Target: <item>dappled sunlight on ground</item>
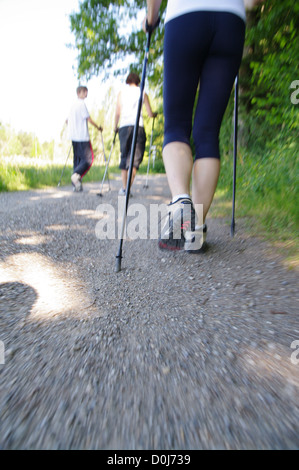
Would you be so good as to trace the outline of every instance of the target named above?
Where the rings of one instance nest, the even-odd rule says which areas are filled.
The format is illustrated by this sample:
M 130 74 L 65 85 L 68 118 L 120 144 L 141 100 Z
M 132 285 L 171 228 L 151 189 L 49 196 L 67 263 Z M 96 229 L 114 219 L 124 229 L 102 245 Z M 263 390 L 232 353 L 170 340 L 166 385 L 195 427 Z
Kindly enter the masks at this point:
M 57 199 L 61 199 L 62 198 L 67 197 L 69 196 L 69 192 L 73 192 L 71 191 L 73 190 L 67 191 L 64 190 L 63 192 L 51 194 L 48 195 L 49 198 Z
M 279 241 L 274 241 L 273 244 L 278 250 L 280 252 L 284 255 L 285 259 L 283 261 L 284 266 L 285 266 L 289 269 L 293 269 L 297 271 L 299 270 L 299 254 L 297 245 L 295 241 L 293 240 L 283 240 L 285 241 L 277 240 Z
M 46 228 L 44 229 L 55 231 L 63 231 L 65 230 L 65 226 L 63 225 L 49 225 L 44 227 Z
M 217 190 L 209 212 L 209 217 L 217 218 L 230 217 L 232 212 L 232 200 L 228 199 L 227 198 L 226 192 L 219 190 Z
M 69 273 L 64 271 L 58 266 L 46 257 L 37 253 L 20 253 L 8 257 L 5 262 L 0 262 L 0 283 L 14 282 L 18 282 L 29 285 L 36 291 L 37 298 L 30 312 L 29 320 L 50 320 L 58 315 L 71 311 L 77 316 L 82 317 L 85 308 L 92 303 L 85 294 L 85 285 L 80 283 Z
M 298 394 L 299 390 L 299 384 L 298 365 L 292 364 L 291 360 L 293 351 L 290 343 L 289 348 L 281 346 L 276 343 L 270 343 L 267 350 L 262 351 L 251 348 L 247 348 L 242 356 L 242 361 L 244 361 L 244 365 L 247 369 L 252 368 L 252 376 L 261 377 L 266 380 L 269 379 L 284 381 L 286 387 L 289 386 L 296 387 Z
M 45 236 L 41 235 L 32 235 L 32 236 L 17 238 L 19 239 L 14 240 L 14 243 L 24 245 L 38 245 L 46 243 L 50 241 L 50 237 Z
M 72 191 L 71 188 L 68 192 L 65 188 L 64 191 L 58 192 L 57 193 L 55 188 L 55 190 L 50 188 L 49 190 L 48 188 L 45 190 L 38 190 L 40 191 L 44 191 L 44 193 L 41 193 L 37 196 L 33 196 L 28 199 L 31 201 L 38 201 L 42 198 L 60 199 L 63 198 L 68 197 L 70 192 Z M 52 191 L 56 191 L 54 192 L 52 194 Z
M 81 209 L 83 210 L 74 211 L 74 215 L 76 215 L 83 216 L 90 219 L 99 219 L 101 216 L 102 215 L 98 212 L 94 210 L 90 210 L 84 209 L 86 210 Z

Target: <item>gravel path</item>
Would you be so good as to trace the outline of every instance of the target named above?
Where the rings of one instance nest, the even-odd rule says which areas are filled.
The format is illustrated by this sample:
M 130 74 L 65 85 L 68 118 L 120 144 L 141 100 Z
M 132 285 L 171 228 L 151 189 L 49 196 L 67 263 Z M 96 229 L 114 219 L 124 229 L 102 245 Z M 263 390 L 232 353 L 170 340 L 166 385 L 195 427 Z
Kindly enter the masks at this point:
M 294 449 L 299 447 L 299 360 L 298 273 L 286 269 L 277 253 L 266 244 L 250 236 L 237 218 L 237 235 L 231 240 L 228 220 L 209 219 L 209 249 L 204 255 L 174 254 L 159 251 L 155 240 L 125 240 L 123 248 L 122 271 L 116 274 L 114 270 L 118 240 L 98 240 L 94 232 L 101 215 L 94 210 L 101 203 L 111 204 L 116 208 L 120 183 L 119 179 L 111 181 L 112 189 L 101 198 L 96 196 L 100 184 L 85 184 L 83 193 L 74 194 L 69 187 L 38 191 L 0 194 L 1 233 L 0 284 L 0 339 L 5 362 L 0 368 L 0 449 L 152 449 L 156 450 L 195 449 Z M 145 179 L 138 174 L 130 203 L 156 204 L 170 201 L 165 176 L 150 177 L 148 190 L 143 188 Z

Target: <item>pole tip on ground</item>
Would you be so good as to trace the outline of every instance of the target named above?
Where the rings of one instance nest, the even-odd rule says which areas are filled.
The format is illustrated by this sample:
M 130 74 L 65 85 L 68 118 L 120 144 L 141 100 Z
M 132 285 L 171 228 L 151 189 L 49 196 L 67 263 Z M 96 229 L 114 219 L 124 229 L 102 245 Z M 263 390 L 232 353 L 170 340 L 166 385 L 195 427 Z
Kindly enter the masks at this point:
M 102 197 L 103 197 L 103 194 L 102 193 L 98 193 L 95 195 Z
M 115 270 L 116 274 L 117 273 L 121 271 L 121 259 L 122 258 L 118 257 L 116 259 Z
M 231 237 L 234 237 L 235 233 L 235 226 L 233 223 L 231 226 Z

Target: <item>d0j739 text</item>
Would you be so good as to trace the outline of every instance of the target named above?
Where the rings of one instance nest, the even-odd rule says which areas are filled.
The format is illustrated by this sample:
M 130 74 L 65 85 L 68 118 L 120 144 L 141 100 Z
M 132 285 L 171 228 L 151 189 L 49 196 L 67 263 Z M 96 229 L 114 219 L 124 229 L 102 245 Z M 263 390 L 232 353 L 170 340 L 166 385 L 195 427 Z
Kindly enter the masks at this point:
M 173 454 L 165 455 L 167 454 L 157 455 L 153 454 L 152 457 L 151 461 L 152 465 L 154 465 L 158 464 L 167 466 L 176 465 L 189 464 L 191 459 L 190 460 L 190 455 L 177 455 Z

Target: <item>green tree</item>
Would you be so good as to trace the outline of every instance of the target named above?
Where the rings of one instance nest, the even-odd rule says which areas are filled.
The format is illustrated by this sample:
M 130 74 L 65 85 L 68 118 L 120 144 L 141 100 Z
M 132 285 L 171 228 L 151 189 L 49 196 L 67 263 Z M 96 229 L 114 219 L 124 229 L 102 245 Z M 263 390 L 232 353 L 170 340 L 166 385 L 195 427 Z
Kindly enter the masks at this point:
M 2 123 L 0 123 L 0 144 L 1 154 L 4 154 L 8 145 L 8 143 L 10 135 L 8 127 L 6 126 Z
M 30 156 L 31 152 L 32 144 L 33 146 L 34 137 L 33 135 L 25 132 L 19 132 L 18 135 L 18 139 L 20 143 L 21 147 L 21 154 L 25 156 Z
M 42 156 L 50 159 L 53 160 L 54 156 L 54 149 L 55 141 L 53 140 L 51 141 L 42 143 L 41 148 Z
M 70 20 L 71 29 L 75 37 L 75 47 L 78 52 L 78 77 L 88 79 L 92 76 L 102 75 L 107 79 L 111 74 L 118 75 L 127 75 L 129 71 L 135 71 L 141 75 L 146 41 L 146 36 L 142 29 L 142 23 L 145 13 L 146 1 L 116 0 L 110 2 L 103 0 L 85 0 L 80 3 L 79 12 L 71 15 Z M 154 143 L 162 148 L 163 132 L 162 97 L 163 63 L 163 47 L 164 27 L 163 20 L 168 0 L 162 0 L 161 11 L 161 21 L 152 38 L 150 53 L 147 70 L 147 79 L 150 89 L 150 99 L 154 109 L 160 113 L 155 123 Z M 108 133 L 106 123 L 114 122 L 114 114 L 116 97 L 110 89 L 103 105 L 105 112 L 104 134 L 105 148 L 110 149 L 113 137 L 110 127 Z M 145 127 L 148 137 L 150 136 L 152 123 L 145 117 Z M 114 155 L 118 162 L 118 140 L 117 140 Z M 92 140 L 96 137 L 96 146 L 98 147 L 99 137 L 93 135 L 92 129 Z M 157 157 L 161 159 L 161 152 L 157 152 Z
M 17 135 L 14 133 L 11 137 L 9 141 L 7 152 L 8 155 L 21 155 L 22 153 L 22 145 Z
M 104 72 L 106 79 L 112 71 L 115 75 L 124 73 L 124 65 L 123 61 L 129 57 L 132 59 L 130 69 L 141 73 L 145 44 L 145 35 L 141 28 L 142 14 L 145 10 L 146 2 L 139 0 L 135 1 L 129 0 L 116 0 L 112 1 L 102 0 L 84 0 L 80 5 L 79 12 L 71 15 L 70 20 L 71 30 L 75 36 L 75 46 L 78 51 L 78 76 L 88 78 Z M 163 32 L 163 20 L 155 32 L 150 53 L 151 59 L 148 66 L 148 79 L 151 85 L 161 85 L 162 75 Z M 161 17 L 163 18 L 166 7 L 167 1 L 163 0 L 161 7 Z
M 299 56 L 298 40 L 299 20 L 299 4 L 290 0 L 279 2 L 272 0 L 266 0 L 261 7 L 252 12 L 248 18 L 245 54 L 241 70 L 242 100 L 247 112 L 253 119 L 254 129 L 250 129 L 255 141 L 259 138 L 263 147 L 266 141 L 271 142 L 276 136 L 293 138 L 298 131 L 299 125 L 298 107 L 293 104 L 291 100 L 292 89 L 290 88 L 295 79 L 299 78 L 298 72 Z
M 42 154 L 42 148 L 40 143 L 37 137 L 33 137 L 32 142 L 30 153 L 30 156 L 33 157 L 40 157 Z

